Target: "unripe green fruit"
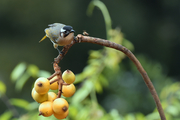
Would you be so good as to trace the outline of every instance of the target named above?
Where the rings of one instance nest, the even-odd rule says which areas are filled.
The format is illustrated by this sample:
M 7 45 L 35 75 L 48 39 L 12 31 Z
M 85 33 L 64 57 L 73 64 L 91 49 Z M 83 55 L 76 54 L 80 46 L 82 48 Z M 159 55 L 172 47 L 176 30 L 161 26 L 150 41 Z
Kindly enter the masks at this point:
M 43 77 L 38 78 L 35 82 L 34 87 L 36 92 L 40 94 L 45 94 L 49 91 L 50 87 L 50 83 L 48 79 Z
M 41 103 L 48 100 L 48 93 L 42 95 L 37 93 L 34 89 L 33 91 L 33 95 L 32 95 L 34 100 L 39 103 Z
M 39 115 L 43 115 L 44 117 L 48 117 L 52 115 L 53 114 L 52 103 L 51 101 L 47 101 L 42 103 L 41 103 L 39 107 Z
M 67 70 L 63 72 L 62 77 L 64 81 L 68 84 L 72 84 L 75 80 L 75 76 L 73 72 L 71 70 Z

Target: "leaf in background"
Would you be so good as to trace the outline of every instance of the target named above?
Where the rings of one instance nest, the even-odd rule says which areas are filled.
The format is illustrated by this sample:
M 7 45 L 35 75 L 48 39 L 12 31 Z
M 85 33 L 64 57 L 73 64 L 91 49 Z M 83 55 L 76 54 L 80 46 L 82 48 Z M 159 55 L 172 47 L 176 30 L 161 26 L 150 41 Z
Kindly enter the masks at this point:
M 95 59 L 100 58 L 104 55 L 101 54 L 101 50 L 95 50 L 97 51 L 93 50 L 90 50 L 89 53 L 89 58 L 87 59 Z
M 37 77 L 39 70 L 39 69 L 36 65 L 32 64 L 30 64 L 27 68 L 27 72 L 33 77 Z
M 104 75 L 100 74 L 98 77 L 99 82 L 105 87 L 107 87 L 109 84 L 108 79 L 105 78 Z
M 27 108 L 29 111 L 36 110 L 38 109 L 39 103 L 38 104 L 35 100 L 34 102 L 28 104 Z
M 2 94 L 5 94 L 6 90 L 6 86 L 1 80 L 0 83 L 0 98 Z
M 96 80 L 94 85 L 95 87 L 96 92 L 98 93 L 102 93 L 103 92 L 103 88 L 99 81 L 100 80 Z
M 4 112 L 4 113 L 0 115 L 0 120 L 10 120 L 10 119 L 12 116 L 12 112 L 8 111 L 6 112 Z
M 106 59 L 104 61 L 107 67 L 113 70 L 113 69 L 118 70 L 119 69 L 119 65 L 118 65 L 121 61 L 122 60 L 124 55 L 122 56 L 120 56 L 120 52 L 119 52 L 116 50 L 108 48 L 105 49 L 107 49 L 107 53 L 108 55 Z
M 70 114 L 67 116 L 71 116 L 72 118 L 77 117 L 75 116 L 79 113 L 78 107 L 79 107 L 81 107 L 81 109 L 84 108 L 79 105 L 77 108 L 77 105 L 76 107 L 77 103 L 76 105 L 73 105 L 71 104 L 68 109 L 70 110 L 68 111 L 72 111 L 68 113 Z
M 72 103 L 75 103 L 76 104 L 84 100 L 89 94 L 93 88 L 93 83 L 90 81 L 85 81 L 82 87 L 76 91 L 77 92 L 73 95 L 72 99 Z
M 178 116 L 179 115 L 179 111 L 177 107 L 173 105 L 169 105 L 166 110 L 166 112 L 174 116 Z
M 30 75 L 26 72 L 19 78 L 21 79 L 18 79 L 15 85 L 15 89 L 18 91 L 22 90 L 22 89 L 24 85 L 30 77 Z
M 126 47 L 127 48 L 132 51 L 133 49 L 134 51 L 134 46 L 129 40 L 125 39 L 123 39 L 122 45 Z
M 18 64 L 13 70 L 11 74 L 11 79 L 13 82 L 17 80 L 24 72 L 26 69 L 26 63 L 24 62 L 22 62 Z
M 119 115 L 118 110 L 114 109 L 113 108 L 110 112 L 111 117 L 112 115 L 113 120 L 124 120 L 124 118 L 123 117 Z
M 30 109 L 28 108 L 29 102 L 23 99 L 13 98 L 12 98 L 9 100 L 12 105 L 22 108 L 26 110 Z
M 159 113 L 158 112 L 154 112 L 150 114 L 145 117 L 146 119 L 144 120 L 158 120 L 159 118 Z
M 54 115 L 48 116 L 50 117 L 45 117 L 42 115 L 41 115 L 36 118 L 39 118 L 35 120 L 61 120 L 56 118 L 55 119 Z M 67 119 L 68 120 L 68 115 L 67 118 L 65 120 Z
M 85 67 L 83 71 L 83 74 L 86 76 L 90 76 L 94 75 L 95 71 L 97 71 L 97 68 L 91 65 L 89 65 Z
M 137 113 L 136 116 L 136 120 L 145 120 L 145 116 L 141 113 Z
M 110 41 L 114 42 L 118 44 L 122 44 L 123 36 L 122 32 L 121 32 L 120 28 L 115 28 L 117 29 L 112 29 L 108 31 L 108 33 L 111 37 L 110 36 Z
M 47 71 L 43 70 L 39 70 L 38 75 L 38 77 L 43 77 L 47 78 L 52 75 L 51 74 L 51 73 Z
M 125 117 L 125 120 L 136 120 L 135 115 L 130 113 L 131 114 L 127 114 Z
M 107 39 L 111 38 L 110 37 L 108 34 L 108 31 L 112 29 L 112 21 L 108 10 L 106 6 L 102 1 L 96 0 L 92 0 L 89 4 L 87 11 L 87 15 L 89 16 L 92 15 L 93 10 L 95 6 L 99 8 L 101 11 L 103 15 L 105 22 L 106 29 Z
M 85 79 L 85 75 L 82 73 L 74 75 L 76 76 L 76 78 L 74 82 L 74 84 L 76 84 L 83 81 Z
M 76 119 L 74 120 L 90 120 L 90 118 L 89 114 L 90 108 L 88 106 L 84 106 L 83 108 L 79 110 L 77 116 L 76 114 Z

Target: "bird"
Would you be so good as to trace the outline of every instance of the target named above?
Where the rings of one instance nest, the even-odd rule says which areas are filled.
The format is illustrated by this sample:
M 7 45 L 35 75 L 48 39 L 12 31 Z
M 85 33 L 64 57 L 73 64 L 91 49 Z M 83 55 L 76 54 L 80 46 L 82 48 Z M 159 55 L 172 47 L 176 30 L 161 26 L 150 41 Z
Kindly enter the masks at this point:
M 42 42 L 44 40 L 48 37 L 53 44 L 54 48 L 58 50 L 59 52 L 58 47 L 59 46 L 65 46 L 71 44 L 71 43 L 74 39 L 74 32 L 76 31 L 74 31 L 72 26 L 67 25 L 60 23 L 54 23 L 49 25 L 48 24 L 49 28 L 47 28 L 44 30 L 46 34 L 39 42 Z

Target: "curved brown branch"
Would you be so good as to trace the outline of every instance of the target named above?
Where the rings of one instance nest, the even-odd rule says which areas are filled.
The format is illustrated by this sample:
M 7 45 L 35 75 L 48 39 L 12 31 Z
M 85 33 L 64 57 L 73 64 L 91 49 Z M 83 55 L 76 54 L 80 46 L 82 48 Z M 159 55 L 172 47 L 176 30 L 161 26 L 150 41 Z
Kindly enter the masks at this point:
M 70 45 L 64 46 L 62 50 L 61 49 L 61 53 L 54 59 L 54 64 L 58 64 L 63 58 L 71 47 L 73 45 L 77 42 L 75 41 L 73 41 Z
M 145 82 L 153 97 L 157 107 L 159 113 L 161 118 L 161 120 L 166 120 L 166 118 L 160 101 L 156 91 L 151 81 L 146 72 L 139 61 L 130 50 L 129 50 L 125 47 L 121 45 L 114 43 L 108 40 L 97 38 L 86 36 L 84 36 L 80 34 L 78 36 L 77 34 L 76 40 L 71 43 L 71 44 L 64 47 L 61 54 L 59 54 L 55 60 L 54 64 L 57 65 L 63 58 L 73 44 L 77 43 L 86 42 L 90 43 L 97 44 L 108 47 L 118 50 L 122 52 L 127 55 L 130 59 L 135 65 L 142 76 L 144 80 L 144 82 Z M 59 85 L 60 88 L 61 84 L 61 82 Z M 61 91 L 59 91 L 60 93 L 61 95 Z M 57 72 L 56 69 L 55 71 Z
M 129 57 L 131 61 L 135 64 L 138 70 L 141 74 L 144 80 L 144 81 L 149 89 L 153 97 L 155 102 L 161 118 L 161 120 L 166 120 L 166 119 L 161 103 L 156 91 L 151 81 L 146 72 L 139 61 L 130 50 L 129 50 L 125 47 L 121 45 L 111 42 L 111 41 L 98 38 L 90 37 L 81 35 L 80 33 L 76 38 L 77 38 L 78 42 L 86 42 L 90 43 L 97 44 L 108 47 L 113 48 L 117 50 L 121 51 Z

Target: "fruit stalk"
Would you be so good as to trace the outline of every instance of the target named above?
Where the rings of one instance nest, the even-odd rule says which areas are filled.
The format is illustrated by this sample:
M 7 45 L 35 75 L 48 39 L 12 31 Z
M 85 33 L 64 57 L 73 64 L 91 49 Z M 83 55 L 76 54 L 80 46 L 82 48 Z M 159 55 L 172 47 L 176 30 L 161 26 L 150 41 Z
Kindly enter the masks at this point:
M 54 68 L 55 73 L 52 75 L 56 74 L 57 76 L 58 81 L 59 80 L 58 94 L 57 98 L 60 98 L 62 93 L 62 84 L 63 86 L 62 73 L 60 67 L 59 68 L 58 63 L 54 62 L 53 66 Z
M 60 98 L 62 93 L 62 89 L 63 81 L 61 75 L 60 77 L 58 90 L 58 94 L 57 98 Z
M 59 81 L 58 77 L 57 79 L 50 81 L 50 84 L 55 83 L 53 82 Z

